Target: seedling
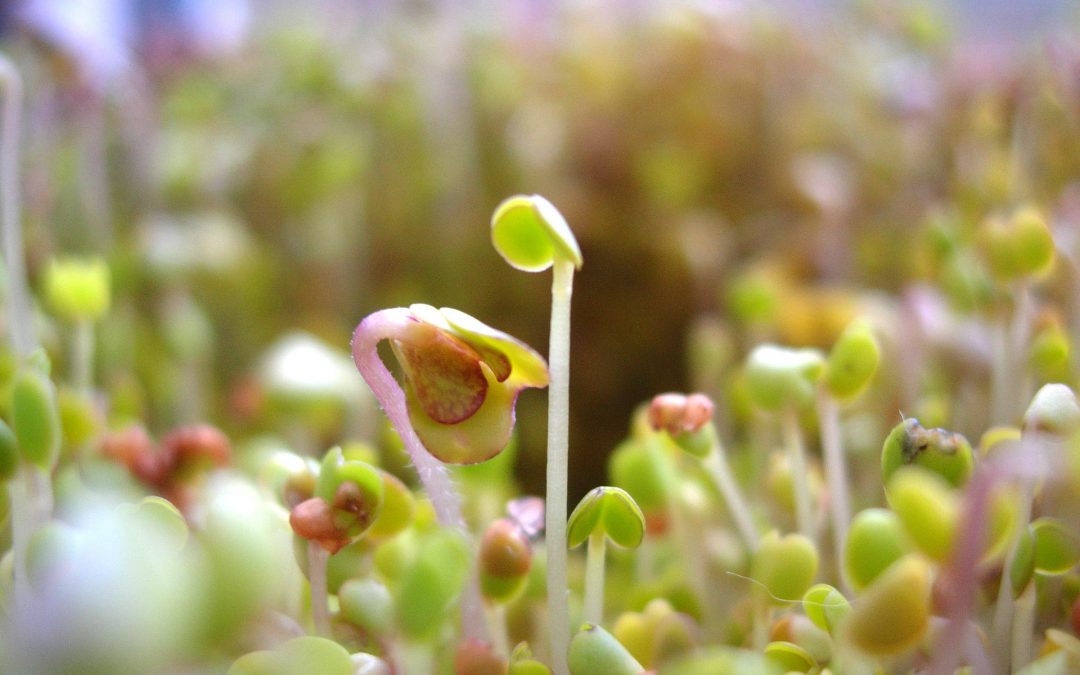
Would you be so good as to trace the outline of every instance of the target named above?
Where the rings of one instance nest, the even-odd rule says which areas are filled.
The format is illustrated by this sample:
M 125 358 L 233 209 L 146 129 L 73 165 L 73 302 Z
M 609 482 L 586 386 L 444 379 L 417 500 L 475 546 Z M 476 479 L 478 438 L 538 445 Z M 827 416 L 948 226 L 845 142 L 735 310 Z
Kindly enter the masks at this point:
M 825 367 L 825 360 L 818 350 L 808 349 L 797 350 L 767 345 L 755 348 L 748 358 L 746 373 L 749 394 L 757 406 L 766 411 L 780 414 L 784 441 L 789 457 L 794 485 L 796 521 L 799 532 L 811 540 L 815 540 L 814 511 L 811 500 L 803 440 L 797 413 L 814 399 L 816 384 Z
M 546 506 L 546 534 L 548 605 L 550 628 L 550 643 L 556 675 L 566 675 L 562 655 L 566 654 L 569 637 L 569 622 L 566 595 L 566 530 L 569 392 L 570 306 L 574 271 L 584 263 L 579 246 L 565 219 L 548 200 L 538 195 L 509 197 L 496 208 L 491 221 L 492 241 L 496 249 L 511 266 L 527 272 L 541 272 L 551 267 L 553 271 L 549 358 L 551 369 L 549 396 Z
M 698 393 L 687 395 L 669 393 L 655 396 L 649 407 L 649 421 L 654 430 L 667 432 L 677 445 L 692 456 L 700 460 L 723 498 L 748 551 L 754 552 L 758 545 L 758 534 L 753 522 L 751 511 L 736 482 L 727 462 L 725 453 L 712 419 L 714 406 L 711 400 L 703 394 Z
M 601 623 L 603 616 L 603 598 L 606 543 L 608 539 L 622 548 L 635 548 L 641 544 L 645 533 L 645 520 L 640 508 L 628 493 L 616 487 L 597 487 L 586 494 L 570 516 L 567 535 L 569 548 L 575 548 L 588 541 L 583 618 L 590 623 Z
M 846 461 L 842 442 L 839 411 L 840 405 L 854 400 L 866 387 L 876 372 L 880 356 L 880 350 L 868 323 L 858 320 L 849 325 L 835 343 L 828 357 L 817 396 L 817 408 L 831 510 L 835 560 L 844 560 L 848 526 L 851 516 Z

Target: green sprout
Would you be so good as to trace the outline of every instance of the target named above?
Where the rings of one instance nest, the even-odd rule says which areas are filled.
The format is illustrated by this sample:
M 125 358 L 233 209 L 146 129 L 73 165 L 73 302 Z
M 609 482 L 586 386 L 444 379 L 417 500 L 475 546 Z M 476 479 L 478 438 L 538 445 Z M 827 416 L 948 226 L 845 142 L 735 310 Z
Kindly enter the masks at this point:
M 568 659 L 569 673 L 573 675 L 638 675 L 645 670 L 623 645 L 599 625 L 585 622 L 581 627 L 569 645 Z
M 645 533 L 645 523 L 644 516 L 634 499 L 624 490 L 613 487 L 596 487 L 583 497 L 570 516 L 567 527 L 567 543 L 572 549 L 588 541 L 583 618 L 590 623 L 602 623 L 603 609 L 606 541 L 610 540 L 621 548 L 635 548 L 641 544 Z
M 857 514 L 851 524 L 850 532 L 845 545 L 843 560 L 844 576 L 855 589 L 860 591 L 869 585 L 886 569 L 908 552 L 906 544 L 906 537 L 901 520 L 895 513 L 887 509 L 871 508 Z
M 930 601 L 932 570 L 929 562 L 914 553 L 902 558 L 889 567 L 861 594 L 841 626 L 841 634 L 846 642 L 865 654 L 876 656 L 887 656 L 905 652 L 919 643 L 928 629 L 931 611 Z
M 567 586 L 566 561 L 566 529 L 569 398 L 570 307 L 574 273 L 583 263 L 580 248 L 564 217 L 550 201 L 538 195 L 516 195 L 505 200 L 496 208 L 491 221 L 492 242 L 499 254 L 512 266 L 523 271 L 536 272 L 553 269 L 549 358 L 551 370 L 549 397 L 545 534 L 547 557 L 547 578 L 551 652 L 556 675 L 566 675 L 564 659 L 569 643 L 569 614 L 565 590 Z
M 818 381 L 827 365 L 821 353 L 813 349 L 791 349 L 769 345 L 755 347 L 749 356 L 746 368 L 746 380 L 749 393 L 755 404 L 763 410 L 781 414 L 782 429 L 793 476 L 796 519 L 799 532 L 813 541 L 815 535 L 814 519 L 803 440 L 798 419 L 798 410 L 813 401 Z
M 840 405 L 853 400 L 865 389 L 876 372 L 880 358 L 880 349 L 868 323 L 864 321 L 855 321 L 846 328 L 834 345 L 827 359 L 817 397 L 817 408 L 831 510 L 835 558 L 838 562 L 844 559 L 848 525 L 851 519 L 849 490 L 846 461 L 843 447 L 840 422 Z
M 916 418 L 908 418 L 893 428 L 884 443 L 881 456 L 882 480 L 886 485 L 897 470 L 906 465 L 915 465 L 936 473 L 954 487 L 961 487 L 969 480 L 974 464 L 974 456 L 969 442 L 962 435 L 942 429 L 925 429 Z
M 748 551 L 753 552 L 758 547 L 758 534 L 753 522 L 752 513 L 729 467 L 724 450 L 712 419 L 714 405 L 708 397 L 700 393 L 685 395 L 674 393 L 666 393 L 654 397 L 650 404 L 648 414 L 649 422 L 654 430 L 666 432 L 678 446 L 695 458 L 699 459 L 723 498 Z
M 774 530 L 763 536 L 751 562 L 750 576 L 757 583 L 753 599 L 755 611 L 753 630 L 755 648 L 763 649 L 767 641 L 767 629 L 771 622 L 773 605 L 798 601 L 812 585 L 818 571 L 819 559 L 816 547 L 809 538 L 801 534 L 789 534 L 782 537 Z
M 99 258 L 64 258 L 51 260 L 45 271 L 44 284 L 45 302 L 52 312 L 72 324 L 74 329 L 71 348 L 72 360 L 72 381 L 79 392 L 88 392 L 91 385 L 93 366 L 94 339 L 93 324 L 107 313 L 110 303 L 110 273 L 106 262 Z
M 308 542 L 308 572 L 311 588 L 312 617 L 317 634 L 328 635 L 330 627 L 327 599 L 327 568 L 328 556 L 339 551 L 368 530 L 376 521 L 383 502 L 383 478 L 375 468 L 362 462 L 344 459 L 339 448 L 334 448 L 327 453 L 322 463 L 313 497 L 297 504 L 290 513 L 290 524 L 297 535 Z

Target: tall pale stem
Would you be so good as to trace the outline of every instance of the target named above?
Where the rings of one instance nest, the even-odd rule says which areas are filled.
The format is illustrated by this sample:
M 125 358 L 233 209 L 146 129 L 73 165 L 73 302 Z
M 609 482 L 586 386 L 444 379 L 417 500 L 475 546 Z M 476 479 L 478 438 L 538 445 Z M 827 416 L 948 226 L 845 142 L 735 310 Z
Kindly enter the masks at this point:
M 23 253 L 20 207 L 20 187 L 18 177 L 19 138 L 21 129 L 22 83 L 18 72 L 10 60 L 0 53 L 0 85 L 3 91 L 3 111 L 0 126 L 0 211 L 5 264 L 7 268 L 7 292 L 8 321 L 16 353 L 24 358 L 36 348 Z
M 814 530 L 813 515 L 802 434 L 799 425 L 797 410 L 790 406 L 784 410 L 782 423 L 783 427 L 784 441 L 789 457 L 793 485 L 797 527 L 799 532 L 813 541 L 816 541 Z
M 587 549 L 583 621 L 602 626 L 605 574 L 605 564 L 606 544 L 605 535 L 601 530 L 591 534 L 588 540 Z
M 821 441 L 824 455 L 826 478 L 830 500 L 835 563 L 838 569 L 838 577 L 846 594 L 851 595 L 843 571 L 844 551 L 851 514 L 846 466 L 841 434 L 839 408 L 834 398 L 823 388 L 818 391 L 817 404 Z
M 751 511 L 748 505 L 740 491 L 731 471 L 722 447 L 717 439 L 710 454 L 703 460 L 703 465 L 719 491 L 727 506 L 733 520 L 748 551 L 755 552 L 758 546 L 758 534 L 753 522 Z
M 555 675 L 568 675 L 567 654 L 569 643 L 569 625 L 566 535 L 567 500 L 569 391 L 570 314 L 574 267 L 571 261 L 556 259 L 553 266 L 552 307 L 550 330 L 549 361 L 550 378 L 549 393 L 545 528 L 546 532 L 548 610 L 550 626 L 551 661 Z

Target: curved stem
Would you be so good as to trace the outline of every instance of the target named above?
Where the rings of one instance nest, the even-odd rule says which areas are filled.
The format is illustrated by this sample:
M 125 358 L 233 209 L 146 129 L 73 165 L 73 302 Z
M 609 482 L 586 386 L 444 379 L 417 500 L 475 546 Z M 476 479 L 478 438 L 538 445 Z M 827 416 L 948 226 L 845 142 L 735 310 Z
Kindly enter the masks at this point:
M 421 483 L 431 501 L 440 524 L 465 531 L 465 525 L 461 512 L 460 499 L 447 469 L 426 450 L 409 421 L 405 396 L 400 386 L 378 356 L 377 346 L 382 340 L 391 338 L 415 320 L 405 308 L 392 308 L 378 311 L 368 316 L 357 326 L 352 339 L 352 354 L 357 367 L 400 437 L 417 472 Z
M 89 395 L 92 389 L 93 375 L 94 335 L 94 327 L 92 322 L 82 318 L 73 326 L 72 343 L 72 381 L 77 391 L 84 395 Z
M 830 499 L 835 562 L 837 569 L 837 575 L 845 594 L 850 596 L 851 590 L 847 584 L 843 570 L 844 551 L 851 514 L 846 464 L 841 435 L 839 408 L 836 401 L 824 388 L 820 388 L 817 397 L 817 408 L 820 430 L 820 434 L 825 463 L 827 487 Z
M 550 382 L 549 389 L 546 507 L 545 522 L 547 549 L 547 585 L 551 656 L 553 671 L 556 675 L 568 675 L 567 654 L 569 643 L 569 615 L 567 595 L 566 546 L 569 392 L 570 308 L 574 267 L 571 261 L 556 259 L 553 266 L 552 305 L 550 328 L 549 361 Z
M 0 53 L 0 83 L 4 96 L 3 114 L 0 123 L 0 206 L 0 216 L 3 232 L 4 261 L 7 268 L 8 286 L 8 322 L 16 353 L 22 356 L 28 355 L 36 348 L 23 253 L 20 207 L 20 188 L 18 178 L 19 137 L 21 128 L 22 82 L 17 70 L 9 59 Z
M 727 462 L 725 454 L 718 437 L 714 437 L 713 449 L 703 461 L 703 465 L 719 491 L 724 500 L 748 551 L 752 553 L 757 549 L 759 543 L 757 530 L 754 526 L 750 508 L 740 491 Z
M 796 409 L 790 406 L 784 411 L 782 424 L 785 445 L 788 451 L 793 485 L 797 527 L 799 532 L 816 543 L 816 538 L 814 534 L 813 516 L 803 441 Z
M 409 420 L 404 392 L 379 357 L 377 349 L 378 343 L 398 334 L 416 320 L 406 308 L 393 308 L 378 311 L 363 319 L 354 332 L 351 345 L 354 362 L 400 437 L 435 511 L 438 522 L 443 526 L 456 529 L 468 535 L 467 527 L 462 514 L 460 498 L 447 468 L 427 451 L 417 435 Z M 462 627 L 466 637 L 483 638 L 485 631 L 484 610 L 475 578 L 466 588 L 461 601 Z
M 602 531 L 592 532 L 588 540 L 587 550 L 583 613 L 582 621 L 602 626 L 605 571 L 606 544 L 605 535 Z

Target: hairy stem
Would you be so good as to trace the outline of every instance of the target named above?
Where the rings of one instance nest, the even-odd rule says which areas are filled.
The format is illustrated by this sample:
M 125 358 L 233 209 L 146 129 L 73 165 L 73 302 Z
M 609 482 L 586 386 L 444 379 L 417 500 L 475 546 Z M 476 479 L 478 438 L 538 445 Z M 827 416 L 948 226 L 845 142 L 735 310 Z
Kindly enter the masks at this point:
M 315 542 L 308 542 L 308 557 L 311 607 L 314 633 L 319 636 L 330 637 L 330 621 L 328 601 L 327 566 L 329 556 L 328 552 Z
M 468 530 L 462 514 L 460 497 L 447 468 L 426 450 L 409 421 L 405 394 L 379 356 L 377 349 L 378 343 L 397 334 L 415 320 L 406 308 L 393 308 L 378 311 L 365 318 L 354 331 L 352 342 L 352 352 L 355 364 L 400 437 L 435 511 L 438 522 L 443 526 L 457 529 L 468 536 Z M 468 584 L 461 600 L 462 628 L 466 637 L 484 638 L 485 630 L 484 612 L 478 586 L 475 581 Z
M 844 576 L 843 569 L 844 551 L 851 514 L 846 464 L 842 443 L 839 410 L 836 400 L 824 388 L 819 388 L 817 399 L 817 409 L 819 421 L 821 441 L 825 463 L 827 487 L 830 500 L 835 563 L 837 567 L 837 575 L 845 595 L 851 595 L 851 591 Z
M 405 394 L 378 355 L 377 348 L 378 343 L 395 335 L 413 320 L 409 312 L 403 308 L 381 310 L 366 317 L 355 330 L 352 341 L 352 352 L 355 364 L 402 440 L 405 449 L 417 472 L 420 482 L 431 501 L 440 524 L 465 531 L 465 525 L 461 512 L 460 499 L 447 469 L 425 449 L 412 426 L 408 416 Z
M 804 447 L 796 409 L 790 406 L 784 411 L 782 423 L 783 427 L 784 443 L 788 452 L 793 485 L 797 527 L 799 532 L 815 542 L 813 517 Z
M 570 313 L 574 264 L 567 260 L 556 259 L 553 266 L 552 301 L 549 352 L 550 385 L 549 389 L 548 431 L 545 522 L 547 549 L 547 601 L 550 625 L 550 643 L 553 672 L 557 675 L 568 675 L 567 654 L 570 636 L 568 601 L 566 535 L 567 499 L 569 391 Z
M 733 520 L 748 551 L 753 552 L 757 549 L 759 540 L 757 531 L 753 523 L 752 512 L 740 491 L 731 471 L 718 437 L 714 437 L 713 449 L 703 461 L 703 465 L 719 491 L 727 506 Z
M 606 544 L 605 535 L 601 530 L 591 534 L 588 540 L 587 549 L 584 601 L 582 621 L 602 625 L 605 575 L 605 562 Z
M 4 101 L 0 131 L 0 211 L 4 257 L 8 280 L 8 322 L 16 353 L 24 357 L 36 349 L 36 345 L 23 253 L 20 206 L 20 189 L 18 177 L 19 140 L 21 129 L 22 83 L 18 71 L 7 57 L 0 53 L 0 87 L 3 91 Z

